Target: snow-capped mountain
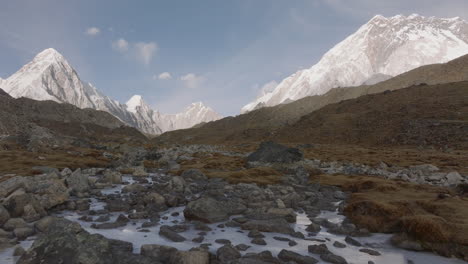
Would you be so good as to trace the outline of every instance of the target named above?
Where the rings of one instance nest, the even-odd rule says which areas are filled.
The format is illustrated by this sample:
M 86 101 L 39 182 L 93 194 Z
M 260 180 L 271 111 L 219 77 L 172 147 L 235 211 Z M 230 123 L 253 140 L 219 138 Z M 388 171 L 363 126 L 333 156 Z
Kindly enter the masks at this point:
M 192 127 L 198 124 L 204 122 L 208 122 L 217 120 L 223 117 L 217 113 L 211 108 L 206 106 L 201 102 L 196 102 L 187 107 L 183 112 L 175 114 L 164 114 L 160 115 L 161 121 L 160 123 L 163 131 L 168 131 L 177 129 L 188 128 Z M 201 122 L 199 120 L 204 120 Z
M 265 94 L 242 108 L 241 113 L 250 111 L 265 106 L 271 106 L 299 99 L 307 96 L 324 94 L 332 88 L 354 86 L 386 79 L 391 76 L 395 76 L 423 65 L 446 62 L 468 53 L 468 23 L 460 18 L 454 18 L 448 19 L 422 16 L 414 14 L 409 16 L 399 15 L 387 18 L 380 15 L 376 16 L 350 36 L 327 52 L 318 63 L 308 69 L 299 71 L 280 82 L 273 92 Z
M 5 80 L 0 81 L 2 88 L 14 98 L 25 97 L 37 100 L 52 100 L 61 103 L 67 103 L 72 104 L 80 108 L 90 108 L 105 111 L 110 113 L 129 125 L 137 128 L 143 132 L 150 134 L 159 134 L 166 131 L 160 128 L 167 124 L 159 124 L 160 120 L 157 118 L 160 114 L 149 107 L 140 96 L 134 96 L 126 104 L 122 104 L 106 96 L 99 91 L 91 84 L 83 82 L 77 73 L 60 53 L 50 47 L 40 53 L 29 63 L 24 66 L 14 74 Z M 197 115 L 192 117 L 194 122 L 198 123 L 212 121 L 213 112 L 201 116 Z M 171 126 L 172 129 L 187 128 L 185 127 Z M 179 124 L 178 120 L 173 122 Z

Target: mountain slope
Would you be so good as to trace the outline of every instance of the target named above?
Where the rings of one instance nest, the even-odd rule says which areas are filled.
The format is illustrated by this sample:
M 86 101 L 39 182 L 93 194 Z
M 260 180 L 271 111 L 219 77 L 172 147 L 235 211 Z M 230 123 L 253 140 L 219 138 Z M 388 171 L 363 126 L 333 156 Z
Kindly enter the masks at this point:
M 381 16 L 376 16 L 350 36 L 326 53 L 318 63 L 309 69 L 299 71 L 284 80 L 276 87 L 274 91 L 263 96 L 243 107 L 241 111 L 243 113 L 265 106 L 272 106 L 313 95 L 321 95 L 333 88 L 355 86 L 360 85 L 377 76 L 395 76 L 423 65 L 446 62 L 468 53 L 468 23 L 459 18 L 445 19 L 412 15 L 407 17 L 399 15 L 389 18 Z
M 146 138 L 137 129 L 126 126 L 118 119 L 106 112 L 94 110 L 89 108 L 85 109 L 81 109 L 70 104 L 62 104 L 51 101 L 38 101 L 26 98 L 21 98 L 15 99 L 0 89 L 0 140 L 11 140 L 15 141 L 21 145 L 25 144 L 29 148 L 35 148 L 42 145 L 50 147 L 54 145 L 68 145 L 77 142 L 96 141 L 102 143 L 109 141 L 124 141 L 128 139 L 140 141 L 146 141 Z
M 277 140 L 289 142 L 333 144 L 382 145 L 423 146 L 433 146 L 443 149 L 451 148 L 468 149 L 468 81 L 455 83 L 443 84 L 430 86 L 426 85 L 420 85 L 398 90 L 364 96 L 328 105 L 302 117 L 295 123 L 282 128 L 272 137 Z
M 187 123 L 176 120 L 178 116 L 163 118 L 159 118 L 160 114 L 149 107 L 140 96 L 135 96 L 129 100 L 128 105 L 122 104 L 108 97 L 103 94 L 90 84 L 82 81 L 78 74 L 63 56 L 54 49 L 50 48 L 38 54 L 33 60 L 7 79 L 0 82 L 5 91 L 15 98 L 24 97 L 39 100 L 50 100 L 61 103 L 68 103 L 76 106 L 80 108 L 88 108 L 105 111 L 113 115 L 125 123 L 140 130 L 148 134 L 159 134 L 165 131 L 160 127 L 168 127 L 170 130 L 190 127 L 188 126 L 183 126 Z M 196 115 L 187 117 L 195 124 L 205 122 L 212 121 L 216 113 L 210 109 L 202 115 Z M 173 123 L 176 125 L 168 125 L 160 122 L 166 122 Z
M 202 143 L 211 143 L 209 142 L 222 143 L 228 141 L 254 141 L 269 137 L 283 127 L 296 122 L 303 116 L 319 109 L 327 105 L 337 103 L 341 101 L 360 97 L 369 94 L 381 93 L 387 90 L 397 90 L 410 86 L 425 83 L 430 85 L 464 81 L 468 81 L 468 54 L 447 63 L 423 66 L 405 73 L 383 82 L 369 86 L 363 86 L 333 89 L 323 95 L 319 95 L 306 97 L 288 104 L 283 104 L 272 107 L 267 107 L 234 117 L 230 117 L 206 124 L 198 128 L 168 132 L 155 139 L 162 142 L 167 141 Z

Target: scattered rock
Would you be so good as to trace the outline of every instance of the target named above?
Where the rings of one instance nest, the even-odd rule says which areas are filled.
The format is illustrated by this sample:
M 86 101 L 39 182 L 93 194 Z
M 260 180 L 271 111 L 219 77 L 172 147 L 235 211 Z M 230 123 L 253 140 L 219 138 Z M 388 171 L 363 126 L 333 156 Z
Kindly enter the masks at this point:
M 314 264 L 318 262 L 319 261 L 314 258 L 309 256 L 303 256 L 297 253 L 283 249 L 283 251 L 282 249 L 278 255 L 278 258 L 286 262 L 290 261 L 294 262 L 298 264 Z
M 186 238 L 180 235 L 176 232 L 172 230 L 169 226 L 164 225 L 160 227 L 159 235 L 160 235 L 174 242 L 182 242 L 186 240 Z
M 247 157 L 247 161 L 252 162 L 256 162 L 273 163 L 277 162 L 282 163 L 290 163 L 302 160 L 303 156 L 302 152 L 296 148 L 290 148 L 283 145 L 278 144 L 271 141 L 261 143 L 259 148 L 254 152 Z

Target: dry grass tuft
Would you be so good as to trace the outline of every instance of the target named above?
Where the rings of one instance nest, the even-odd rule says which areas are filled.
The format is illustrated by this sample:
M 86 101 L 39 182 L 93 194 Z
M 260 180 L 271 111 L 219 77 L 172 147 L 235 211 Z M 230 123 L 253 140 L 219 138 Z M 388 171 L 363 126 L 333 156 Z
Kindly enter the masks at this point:
M 383 202 L 364 200 L 365 201 L 352 202 L 346 207 L 345 212 L 347 216 L 351 218 L 354 222 L 358 223 L 363 226 L 367 227 L 370 231 L 377 232 L 391 232 L 398 219 L 404 215 L 406 210 L 402 210 L 402 208 L 398 206 Z
M 280 182 L 282 174 L 275 170 L 271 168 L 265 167 L 257 167 L 259 168 L 254 168 L 235 171 L 214 172 L 212 171 L 207 173 L 207 177 L 218 178 L 222 178 L 226 180 L 231 183 L 255 183 L 261 185 L 275 184 Z
M 408 216 L 402 217 L 400 221 L 401 229 L 412 237 L 419 240 L 430 242 L 449 242 L 452 236 L 452 231 L 450 226 L 443 218 L 432 215 L 415 215 L 413 216 Z

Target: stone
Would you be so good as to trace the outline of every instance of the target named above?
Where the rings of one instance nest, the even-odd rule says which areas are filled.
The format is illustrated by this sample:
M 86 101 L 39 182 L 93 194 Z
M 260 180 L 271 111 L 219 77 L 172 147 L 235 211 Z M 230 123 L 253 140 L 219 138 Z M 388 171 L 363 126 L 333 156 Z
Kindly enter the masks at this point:
M 180 176 L 173 176 L 170 181 L 170 185 L 172 190 L 176 192 L 180 193 L 184 192 L 185 184 L 186 184 L 184 178 L 183 178 Z
M 156 259 L 162 263 L 170 263 L 171 257 L 178 251 L 176 248 L 168 246 L 151 244 L 146 244 L 141 246 L 140 254 L 147 257 L 151 257 L 155 259 Z
M 317 224 L 312 222 L 311 224 L 307 226 L 306 231 L 312 233 L 316 233 L 320 232 L 321 228 L 320 225 Z
M 238 259 L 242 256 L 241 255 L 239 251 L 231 245 L 224 245 L 218 249 L 216 253 L 217 257 L 217 261 L 218 260 L 222 263 L 228 263 L 233 260 Z
M 149 174 L 146 172 L 144 167 L 142 166 L 138 166 L 140 167 L 135 167 L 133 172 L 132 175 L 136 177 L 148 177 Z
M 34 225 L 37 231 L 38 230 L 40 232 L 45 232 L 53 222 L 55 218 L 51 216 L 46 216 L 35 223 Z
M 208 252 L 206 251 L 194 250 L 192 251 L 178 251 L 173 254 L 170 259 L 169 263 L 172 264 L 209 264 L 210 262 L 210 257 Z
M 251 240 L 252 245 L 253 244 L 260 245 L 267 245 L 266 241 L 262 238 L 255 238 Z
M 276 218 L 278 219 L 264 220 L 250 220 L 247 222 L 241 225 L 242 230 L 257 230 L 263 232 L 274 232 L 286 234 L 290 234 L 294 233 L 294 229 L 290 227 L 289 223 L 285 220 L 281 218 Z
M 169 227 L 169 226 L 164 225 L 160 227 L 159 235 L 160 235 L 174 242 L 182 242 L 186 240 L 186 238 L 178 234 Z
M 252 230 L 248 233 L 248 237 L 253 238 L 263 238 L 265 237 L 262 233 L 257 230 Z
M 358 251 L 365 253 L 366 253 L 373 256 L 379 256 L 381 255 L 378 251 L 366 248 L 363 248 Z
M 295 212 L 292 208 L 269 208 L 266 213 L 271 215 L 274 217 L 279 217 L 283 218 L 290 223 L 295 223 L 296 221 L 297 214 Z
M 231 244 L 231 241 L 227 239 L 217 239 L 216 238 L 215 243 L 226 245 L 227 244 Z
M 258 149 L 247 157 L 247 161 L 250 162 L 279 163 L 290 163 L 302 160 L 303 156 L 302 152 L 296 148 L 290 148 L 276 143 L 271 141 L 261 143 Z
M 84 193 L 88 192 L 90 188 L 88 180 L 88 176 L 81 173 L 81 169 L 76 169 L 71 175 L 66 178 L 66 182 L 69 188 L 71 189 L 72 193 L 77 194 Z
M 319 254 L 317 255 L 328 254 L 330 252 L 325 244 L 321 244 L 317 245 L 310 245 L 308 246 L 308 250 L 310 253 Z
M 10 215 L 7 209 L 1 205 L 0 206 L 0 226 L 2 226 L 10 219 Z
M 330 252 L 330 253 L 320 255 L 320 258 L 325 261 L 334 264 L 347 264 L 347 261 L 342 257 L 337 255 Z
M 13 252 L 13 256 L 21 256 L 26 252 L 24 248 L 22 246 L 18 245 L 16 246 L 15 247 Z
M 456 185 L 460 184 L 463 180 L 463 178 L 458 172 L 454 171 L 447 174 L 445 178 L 446 178 L 446 183 L 449 185 Z
M 33 228 L 29 227 L 21 227 L 14 229 L 13 232 L 18 240 L 23 240 L 30 236 L 34 234 L 34 232 Z
M 25 192 L 24 189 L 18 189 L 15 191 L 6 198 L 3 204 L 6 209 L 8 210 L 11 217 L 23 217 L 26 221 L 31 222 L 40 219 L 41 216 L 47 215 L 46 211 L 43 208 L 34 196 L 34 195 Z
M 185 179 L 189 179 L 197 181 L 202 181 L 207 180 L 207 178 L 205 174 L 198 169 L 187 169 L 189 170 L 185 170 L 180 176 Z
M 399 234 L 395 234 L 390 240 L 392 244 L 396 247 L 408 250 L 415 251 L 423 251 L 424 249 L 422 245 L 417 241 L 410 238 L 406 235 L 406 234 L 403 233 Z
M 120 172 L 111 170 L 105 170 L 103 176 L 103 180 L 108 183 L 115 184 L 121 184 L 122 182 L 122 176 Z
M 186 219 L 193 220 L 197 220 L 209 223 L 214 223 L 227 220 L 230 215 L 239 214 L 243 212 L 247 209 L 244 205 L 233 202 L 225 201 L 222 202 L 217 200 L 210 197 L 203 197 L 196 200 L 189 202 L 184 211 L 184 215 Z
M 127 185 L 122 188 L 122 193 L 137 193 L 146 191 L 147 188 L 143 185 L 136 183 L 131 184 Z
M 282 249 L 278 255 L 278 257 L 279 259 L 286 262 L 291 261 L 298 264 L 314 264 L 318 262 L 318 260 L 312 257 L 308 256 L 303 256 L 295 252 L 283 249 L 283 251 Z
M 17 228 L 26 227 L 28 227 L 28 224 L 21 218 L 10 218 L 3 226 L 3 228 L 7 231 L 12 231 Z
M 333 243 L 333 247 L 334 246 L 337 248 L 346 248 L 346 245 L 345 244 L 338 241 L 336 241 Z
M 77 223 L 61 218 L 55 218 L 52 222 L 44 235 L 38 237 L 33 244 L 20 258 L 16 264 L 58 263 L 83 264 L 124 264 L 128 263 L 151 264 L 159 263 L 153 259 L 140 255 L 133 254 L 131 244 L 127 242 L 109 239 L 97 234 L 90 234 L 86 231 Z
M 149 205 L 150 204 L 162 209 L 163 210 L 167 208 L 166 204 L 166 200 L 163 196 L 156 192 L 151 192 L 153 193 L 147 193 L 149 194 L 145 195 L 144 200 L 145 204 Z
M 360 242 L 349 236 L 346 236 L 345 238 L 345 242 L 351 245 L 359 247 L 363 245 Z

